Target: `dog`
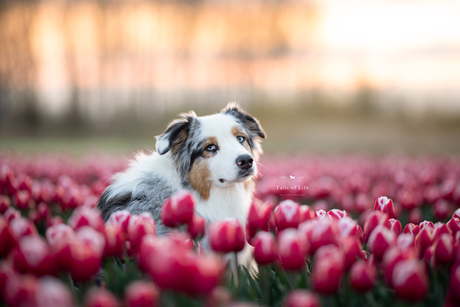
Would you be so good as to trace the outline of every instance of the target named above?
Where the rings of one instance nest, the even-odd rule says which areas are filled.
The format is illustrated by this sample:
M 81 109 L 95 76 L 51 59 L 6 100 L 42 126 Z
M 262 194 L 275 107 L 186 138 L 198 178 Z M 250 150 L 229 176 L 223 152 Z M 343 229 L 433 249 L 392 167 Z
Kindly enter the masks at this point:
M 193 111 L 181 114 L 179 119 L 172 121 L 163 133 L 157 137 L 156 151 L 148 155 L 139 153 L 126 171 L 114 175 L 111 182 L 100 198 L 97 206 L 101 210 L 105 221 L 109 219 L 111 214 L 119 210 L 127 210 L 133 214 L 148 212 L 152 214 L 156 224 L 157 235 L 165 235 L 169 229 L 161 222 L 161 208 L 166 199 L 181 189 L 186 189 L 194 195 L 196 200 L 195 211 L 206 220 L 207 224 L 228 218 L 237 218 L 244 227 L 255 188 L 255 180 L 258 173 L 257 162 L 262 153 L 261 140 L 267 137 L 258 120 L 247 113 L 236 103 L 229 103 L 220 113 L 202 117 L 198 117 Z

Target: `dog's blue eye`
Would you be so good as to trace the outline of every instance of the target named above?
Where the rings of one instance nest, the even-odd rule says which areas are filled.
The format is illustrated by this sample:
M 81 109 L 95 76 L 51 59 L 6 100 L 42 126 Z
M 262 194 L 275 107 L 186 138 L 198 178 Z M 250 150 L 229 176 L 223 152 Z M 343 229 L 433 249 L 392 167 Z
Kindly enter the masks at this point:
M 205 150 L 210 152 L 214 152 L 217 151 L 217 146 L 213 144 L 209 145 L 208 145 Z
M 238 136 L 237 138 L 238 142 L 243 143 L 245 141 L 245 137 L 241 136 Z

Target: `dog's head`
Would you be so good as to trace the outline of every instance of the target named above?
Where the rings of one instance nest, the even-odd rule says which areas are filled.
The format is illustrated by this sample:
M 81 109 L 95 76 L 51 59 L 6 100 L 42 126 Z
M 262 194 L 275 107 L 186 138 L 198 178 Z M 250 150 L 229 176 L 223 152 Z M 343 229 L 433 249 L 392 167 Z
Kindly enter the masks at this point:
M 244 111 L 235 103 L 231 103 L 218 114 L 198 118 L 194 112 L 181 114 L 181 118 L 172 122 L 162 135 L 158 136 L 156 147 L 160 155 L 170 152 L 175 164 L 182 176 L 184 182 L 199 192 L 202 198 L 207 199 L 212 186 L 226 187 L 232 184 L 249 180 L 257 173 L 257 162 L 262 150 L 259 142 L 266 136 L 258 121 Z

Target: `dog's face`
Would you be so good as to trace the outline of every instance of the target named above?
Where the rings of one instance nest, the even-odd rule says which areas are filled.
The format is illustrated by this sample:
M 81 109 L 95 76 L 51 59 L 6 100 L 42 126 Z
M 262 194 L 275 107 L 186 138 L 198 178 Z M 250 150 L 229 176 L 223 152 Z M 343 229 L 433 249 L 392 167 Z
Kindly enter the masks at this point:
M 157 150 L 160 155 L 170 152 L 175 163 L 182 177 L 184 184 L 188 184 L 198 192 L 204 200 L 209 197 L 211 186 L 225 187 L 232 184 L 249 180 L 257 173 L 257 162 L 259 155 L 262 151 L 260 145 L 260 140 L 265 137 L 265 133 L 257 120 L 246 113 L 236 104 L 231 103 L 219 114 L 201 117 L 197 117 L 194 113 L 182 114 L 182 119 L 174 121 L 170 124 L 164 133 L 157 138 Z

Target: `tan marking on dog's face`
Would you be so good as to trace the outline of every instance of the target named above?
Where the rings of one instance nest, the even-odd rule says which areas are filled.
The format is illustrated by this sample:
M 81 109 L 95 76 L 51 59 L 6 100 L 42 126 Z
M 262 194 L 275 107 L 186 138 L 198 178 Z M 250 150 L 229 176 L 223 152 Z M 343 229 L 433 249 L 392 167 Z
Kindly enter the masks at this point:
M 244 182 L 244 187 L 247 191 L 251 191 L 254 192 L 255 188 L 255 184 L 253 176 L 251 179 Z
M 197 159 L 193 165 L 188 175 L 188 179 L 192 187 L 199 193 L 203 200 L 207 200 L 210 196 L 211 182 L 211 174 L 207 163 L 202 159 Z
M 252 152 L 248 142 L 247 140 L 248 136 L 242 131 L 240 129 L 238 126 L 233 126 L 231 130 L 232 133 L 235 137 L 242 136 L 246 138 L 246 140 L 243 145 L 249 152 Z
M 216 145 L 218 148 L 218 142 L 216 137 L 210 137 L 206 139 L 206 140 L 203 144 L 203 155 L 205 158 L 209 158 L 213 157 L 216 153 L 209 152 L 205 150 L 209 145 Z

